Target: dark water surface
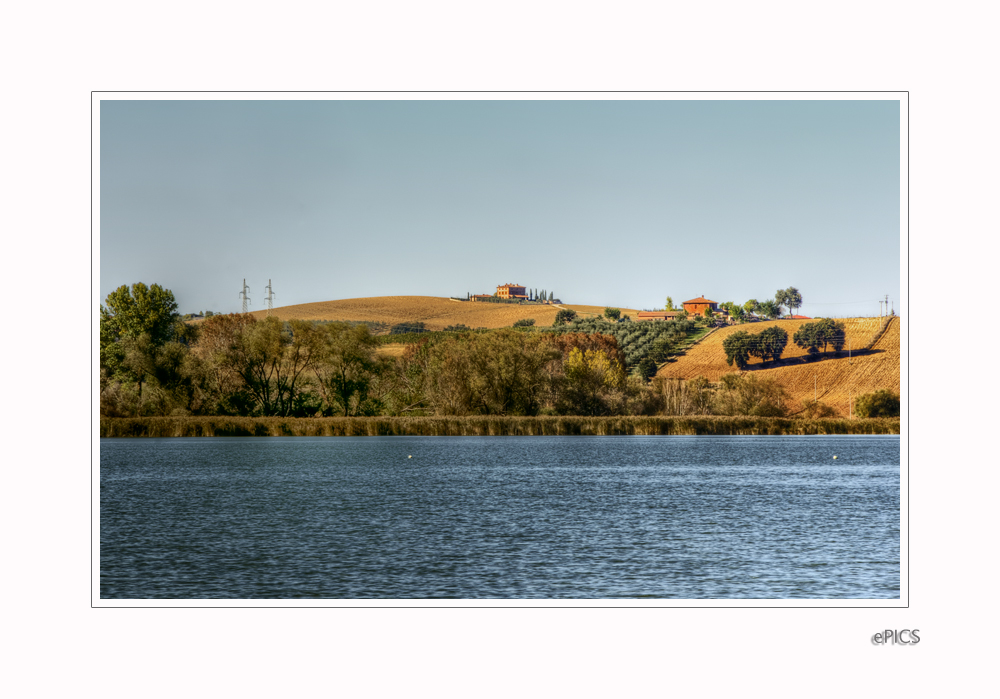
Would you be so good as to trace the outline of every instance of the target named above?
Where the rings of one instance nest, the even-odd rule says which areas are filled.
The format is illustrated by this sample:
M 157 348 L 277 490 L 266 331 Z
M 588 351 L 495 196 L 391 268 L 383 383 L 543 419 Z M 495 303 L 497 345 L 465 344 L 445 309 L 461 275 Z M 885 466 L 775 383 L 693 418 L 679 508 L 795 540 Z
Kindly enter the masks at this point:
M 383 598 L 691 598 L 898 598 L 900 578 L 900 442 L 895 436 L 443 437 L 101 439 L 100 579 L 102 598 Z

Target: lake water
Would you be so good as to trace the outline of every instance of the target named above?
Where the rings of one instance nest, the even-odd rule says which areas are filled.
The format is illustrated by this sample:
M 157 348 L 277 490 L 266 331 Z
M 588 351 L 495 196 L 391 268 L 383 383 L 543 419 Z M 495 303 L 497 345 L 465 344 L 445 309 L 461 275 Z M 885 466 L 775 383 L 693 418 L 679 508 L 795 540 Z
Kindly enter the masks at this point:
M 100 446 L 100 590 L 102 598 L 349 599 L 453 598 L 460 599 L 764 598 L 769 599 L 900 598 L 900 436 L 629 437 L 436 437 L 101 439 Z

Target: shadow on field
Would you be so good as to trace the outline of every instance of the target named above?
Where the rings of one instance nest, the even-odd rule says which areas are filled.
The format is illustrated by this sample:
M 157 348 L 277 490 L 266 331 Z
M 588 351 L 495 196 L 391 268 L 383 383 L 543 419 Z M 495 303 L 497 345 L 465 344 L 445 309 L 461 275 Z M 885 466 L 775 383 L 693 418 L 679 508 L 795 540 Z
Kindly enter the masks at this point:
M 785 358 L 771 362 L 749 364 L 743 371 L 753 371 L 781 367 L 814 364 L 825 360 L 836 359 L 849 359 L 848 353 L 844 351 L 840 352 L 830 351 L 816 354 Z M 870 349 L 866 350 L 855 350 L 850 353 L 850 360 L 861 357 L 877 355 L 887 351 L 882 349 Z

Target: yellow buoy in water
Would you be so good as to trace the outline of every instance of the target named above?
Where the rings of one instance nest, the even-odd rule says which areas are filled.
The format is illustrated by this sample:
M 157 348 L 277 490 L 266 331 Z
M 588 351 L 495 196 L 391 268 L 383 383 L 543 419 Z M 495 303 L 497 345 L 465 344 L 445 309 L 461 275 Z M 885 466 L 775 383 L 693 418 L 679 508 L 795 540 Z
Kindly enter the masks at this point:
M 833 457 L 833 459 L 837 459 L 838 458 L 835 454 Z
M 412 458 L 412 455 L 409 455 L 408 458 Z M 834 458 L 836 458 L 835 456 Z

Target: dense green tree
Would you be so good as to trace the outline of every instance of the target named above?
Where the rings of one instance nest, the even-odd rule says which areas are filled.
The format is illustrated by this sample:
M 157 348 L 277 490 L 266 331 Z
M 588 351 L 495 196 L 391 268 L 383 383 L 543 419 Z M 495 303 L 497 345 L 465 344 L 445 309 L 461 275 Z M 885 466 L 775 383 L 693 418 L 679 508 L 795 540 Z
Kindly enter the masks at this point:
M 553 326 L 563 325 L 572 321 L 577 317 L 577 313 L 570 309 L 559 309 L 554 320 Z
M 672 297 L 668 296 L 666 298 L 666 303 L 665 310 L 668 311 L 672 311 L 676 310 L 673 304 Z
M 662 337 L 655 340 L 651 343 L 648 355 L 655 363 L 662 363 L 667 361 L 671 355 L 675 353 L 676 349 L 676 345 L 675 340 L 671 337 Z
M 854 413 L 859 417 L 900 417 L 900 398 L 899 394 L 886 389 L 882 389 L 858 397 L 854 405 Z
M 378 342 L 366 325 L 351 325 L 344 323 L 333 323 L 318 328 L 300 328 L 299 333 L 316 333 L 318 337 L 308 339 L 308 345 L 315 348 L 310 366 L 326 406 L 325 410 L 344 416 L 367 414 L 377 414 L 379 406 L 370 401 L 369 393 L 379 375 L 388 370 L 388 365 L 376 353 Z
M 141 282 L 132 285 L 131 289 L 125 284 L 108 295 L 105 306 L 100 306 L 100 320 L 102 333 L 116 340 L 120 338 L 137 338 L 145 333 L 153 344 L 162 344 L 172 338 L 176 324 L 180 317 L 177 311 L 177 304 L 172 292 L 154 283 L 148 287 Z
M 784 329 L 776 326 L 772 326 L 759 333 L 754 336 L 754 342 L 752 348 L 752 354 L 759 357 L 764 361 L 776 361 L 780 359 L 788 341 L 788 334 Z
M 650 356 L 646 356 L 638 363 L 638 374 L 647 382 L 657 374 L 657 366 L 655 361 Z
M 531 327 L 535 325 L 535 319 L 527 318 L 529 319 L 520 319 L 514 322 L 512 327 Z
M 797 309 L 802 306 L 802 295 L 795 287 L 789 287 L 786 291 L 786 305 L 788 306 L 790 315 L 794 315 Z
M 731 366 L 735 365 L 739 369 L 745 369 L 752 354 L 751 349 L 753 343 L 752 336 L 746 331 L 738 331 L 727 336 L 723 342 L 723 347 L 727 360 L 727 364 Z
M 769 319 L 776 319 L 781 317 L 781 308 L 774 300 L 767 300 L 758 303 L 754 312 Z
M 787 306 L 790 315 L 794 314 L 794 310 L 802 306 L 802 297 L 800 292 L 794 286 L 789 288 L 777 291 L 775 297 L 775 303 L 779 306 Z
M 787 344 L 788 339 L 786 330 L 775 326 L 756 334 L 751 334 L 746 331 L 740 331 L 730 334 L 723 342 L 723 348 L 726 354 L 728 365 L 735 366 L 741 370 L 746 368 L 751 357 L 759 357 L 763 362 L 770 361 L 777 361 L 781 356 Z
M 603 314 L 605 318 L 616 321 L 621 318 L 621 310 L 617 308 L 605 307 Z
M 745 311 L 741 306 L 733 302 L 723 302 L 722 306 L 727 312 L 732 319 L 738 322 L 743 322 L 745 319 Z
M 183 398 L 171 394 L 183 384 L 180 368 L 185 350 L 184 344 L 193 338 L 194 333 L 181 322 L 173 292 L 155 284 L 148 286 L 140 282 L 129 286 L 123 285 L 107 296 L 105 305 L 100 306 L 99 340 L 102 396 L 102 410 L 128 415 L 159 414 L 182 408 Z
M 827 318 L 808 323 L 802 324 L 793 336 L 793 340 L 798 347 L 807 350 L 808 355 L 815 357 L 821 352 L 825 352 L 828 346 L 832 346 L 835 352 L 840 352 L 846 342 L 846 328 L 843 322 Z

